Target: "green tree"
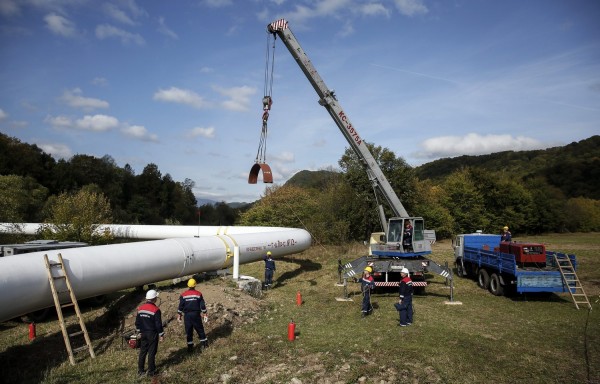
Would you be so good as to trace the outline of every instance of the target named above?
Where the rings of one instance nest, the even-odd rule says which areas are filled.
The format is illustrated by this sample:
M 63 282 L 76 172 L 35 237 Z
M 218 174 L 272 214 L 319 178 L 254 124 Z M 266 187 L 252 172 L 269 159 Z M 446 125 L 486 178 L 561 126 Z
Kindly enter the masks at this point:
M 305 225 L 318 242 L 325 244 L 334 244 L 338 245 L 348 242 L 351 238 L 351 223 L 350 218 L 354 217 L 353 209 L 355 201 L 355 193 L 351 186 L 341 177 L 330 178 L 320 191 L 313 189 L 312 193 L 314 197 L 316 206 L 316 212 L 306 219 Z M 362 235 L 364 228 L 361 226 L 357 232 Z
M 446 197 L 444 189 L 434 184 L 427 179 L 426 181 L 419 181 L 416 186 L 416 191 L 420 199 L 416 202 L 415 209 L 424 219 L 426 228 L 435 230 L 437 239 L 451 238 L 454 234 L 455 222 L 449 210 L 444 204 Z
M 574 232 L 589 232 L 600 231 L 600 201 L 587 198 L 580 197 L 578 198 L 573 198 L 568 200 L 566 204 L 566 226 L 569 231 Z
M 265 193 L 261 198 L 252 208 L 241 214 L 239 221 L 240 225 L 257 226 L 286 227 L 297 227 L 301 228 L 305 227 L 303 223 L 316 213 L 317 207 L 314 197 L 309 190 L 294 186 L 282 186 L 274 185 L 265 189 Z
M 514 178 L 504 173 L 496 172 L 489 172 L 479 169 L 469 168 L 470 175 L 475 185 L 478 189 L 484 200 L 485 212 L 486 217 L 492 224 L 492 232 L 499 232 L 504 225 L 508 225 L 513 233 L 524 232 L 528 232 L 528 221 L 532 216 L 534 209 L 534 202 L 532 196 L 519 179 Z
M 198 218 L 197 214 L 198 210 L 196 197 L 193 192 L 194 181 L 186 178 L 183 183 L 177 183 L 173 193 L 174 217 L 180 222 L 185 225 L 194 225 L 198 223 Z
M 37 183 L 33 178 L 13 175 L 4 176 L 0 175 L 0 222 L 9 222 L 14 223 L 31 221 L 36 222 L 42 219 L 41 213 L 46 197 L 48 193 L 48 189 Z
M 471 174 L 468 167 L 450 174 L 441 185 L 445 193 L 443 205 L 447 208 L 454 220 L 454 224 L 453 233 L 471 233 L 477 230 L 482 230 L 487 231 L 489 227 L 490 221 L 485 212 L 484 198 L 471 178 Z
M 98 192 L 98 187 L 94 185 L 89 185 L 74 193 L 63 193 L 48 200 L 46 211 L 48 214 L 45 224 L 41 230 L 40 234 L 43 239 L 55 239 L 61 241 L 77 241 L 86 242 L 90 244 L 100 244 L 108 242 L 111 238 L 110 234 L 106 233 L 96 233 L 96 230 L 100 224 L 107 224 L 112 222 L 112 216 L 109 200 L 100 192 Z
M 533 177 L 526 180 L 526 186 L 530 193 L 535 204 L 534 210 L 528 222 L 528 232 L 533 233 L 562 232 L 566 231 L 566 225 L 565 221 L 566 213 L 565 207 L 566 199 L 563 193 L 559 188 L 549 185 L 543 177 Z
M 372 232 L 381 231 L 381 226 L 378 213 L 378 205 L 382 204 L 388 218 L 394 215 L 382 194 L 375 194 L 363 162 L 351 148 L 347 148 L 339 163 L 347 181 L 354 190 L 357 201 L 351 222 L 356 223 L 360 222 L 362 227 L 362 235 L 358 237 L 353 228 L 351 228 L 351 236 L 363 239 L 368 238 Z M 416 192 L 417 179 L 413 170 L 401 157 L 397 157 L 393 152 L 386 148 L 366 143 L 369 150 L 409 214 L 418 215 L 412 209 L 416 204 L 417 197 Z

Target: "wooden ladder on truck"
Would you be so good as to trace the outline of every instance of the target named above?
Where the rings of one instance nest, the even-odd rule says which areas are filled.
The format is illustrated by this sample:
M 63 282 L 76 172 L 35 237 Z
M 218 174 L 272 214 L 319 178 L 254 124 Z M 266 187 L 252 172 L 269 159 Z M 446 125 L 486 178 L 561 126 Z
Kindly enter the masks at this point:
M 51 262 L 46 253 L 44 257 L 51 289 L 65 344 L 71 365 L 75 365 L 74 353 L 88 349 L 91 357 L 95 359 L 95 354 L 74 293 L 66 271 L 62 255 L 58 252 L 58 262 Z M 61 308 L 74 307 L 81 331 L 79 331 L 69 334 L 65 320 Z M 71 337 L 83 335 L 85 340 L 85 345 L 77 348 L 73 349 L 71 345 Z M 59 294 L 69 292 L 70 301 L 63 304 L 60 303 Z M 66 289 L 59 291 L 55 283 L 60 280 L 64 280 Z M 61 269 L 55 275 L 52 271 L 52 268 Z
M 577 309 L 579 309 L 579 304 L 585 304 L 591 310 L 592 307 L 580 281 L 576 273 L 573 265 L 569 256 L 561 253 L 554 253 L 554 260 L 559 269 L 564 283 L 568 290 Z

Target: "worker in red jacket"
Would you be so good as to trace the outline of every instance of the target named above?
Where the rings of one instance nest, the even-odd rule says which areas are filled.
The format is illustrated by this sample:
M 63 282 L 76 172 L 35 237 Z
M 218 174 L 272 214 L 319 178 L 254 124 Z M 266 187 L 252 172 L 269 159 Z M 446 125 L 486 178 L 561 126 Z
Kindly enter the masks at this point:
M 193 340 L 193 333 L 195 329 L 200 339 L 202 348 L 208 347 L 208 343 L 202 321 L 203 318 L 206 323 L 208 320 L 207 311 L 204 299 L 202 293 L 195 289 L 197 283 L 195 279 L 189 279 L 187 284 L 189 289 L 184 292 L 180 295 L 178 310 L 178 321 L 181 322 L 183 316 L 187 342 L 187 347 L 188 353 L 193 352 L 194 343 Z
M 146 294 L 146 302 L 138 308 L 135 324 L 137 332 L 141 333 L 140 350 L 138 361 L 138 375 L 141 376 L 149 375 L 154 376 L 158 374 L 155 363 L 155 357 L 157 352 L 159 341 L 163 341 L 164 335 L 164 331 L 162 323 L 160 308 L 155 304 L 158 296 L 158 291 L 151 289 Z M 146 356 L 148 359 L 148 370 L 146 373 L 145 366 Z
M 402 278 L 399 285 L 399 299 L 398 303 L 394 304 L 400 315 L 399 325 L 403 327 L 406 326 L 411 325 L 413 321 L 413 312 L 412 301 L 413 289 L 412 280 L 410 279 L 409 272 L 407 268 L 403 268 L 401 271 L 401 276 Z

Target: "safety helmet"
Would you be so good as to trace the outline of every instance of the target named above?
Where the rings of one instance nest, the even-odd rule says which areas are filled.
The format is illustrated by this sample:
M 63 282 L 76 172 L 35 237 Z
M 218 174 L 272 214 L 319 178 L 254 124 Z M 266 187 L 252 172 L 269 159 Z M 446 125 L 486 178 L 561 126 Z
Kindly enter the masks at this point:
M 504 226 L 503 229 L 503 230 L 507 230 L 510 228 L 508 226 Z
M 406 268 L 402 268 L 401 273 L 404 273 L 408 275 L 409 274 L 409 270 Z
M 267 251 L 267 255 L 270 256 L 272 254 L 271 251 Z
M 195 279 L 191 278 L 190 278 L 187 283 L 187 286 L 190 288 L 192 288 L 196 286 L 196 284 L 197 284 Z
M 372 267 L 368 266 L 364 269 L 364 272 L 372 273 L 373 271 Z
M 159 295 L 157 291 L 152 289 L 148 291 L 147 291 L 146 295 L 146 299 L 149 300 L 156 299 Z

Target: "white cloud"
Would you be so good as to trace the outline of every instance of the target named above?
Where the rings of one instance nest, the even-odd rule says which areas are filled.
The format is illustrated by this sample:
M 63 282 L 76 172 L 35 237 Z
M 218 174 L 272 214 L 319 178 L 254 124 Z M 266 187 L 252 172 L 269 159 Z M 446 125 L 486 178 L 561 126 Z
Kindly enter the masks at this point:
M 84 130 L 98 132 L 103 132 L 108 131 L 119 126 L 119 120 L 114 117 L 106 115 L 99 114 L 94 116 L 88 115 L 84 116 L 82 119 L 78 119 L 75 123 L 75 127 L 79 129 Z
M 68 159 L 68 158 L 72 157 L 73 153 L 71 149 L 67 145 L 58 143 L 44 143 L 40 144 L 37 144 L 43 151 L 51 155 L 56 158 Z
M 28 125 L 29 127 L 29 122 L 25 121 L 11 121 L 10 124 L 11 127 L 18 129 L 22 129 L 27 127 Z
M 431 138 L 424 141 L 420 146 L 424 149 L 415 157 L 431 159 L 446 157 L 453 157 L 463 155 L 479 155 L 512 150 L 516 151 L 525 150 L 541 149 L 546 147 L 542 143 L 537 140 L 523 136 L 499 135 L 490 134 L 488 135 L 482 135 L 475 133 L 470 133 L 462 137 L 458 136 L 446 136 Z
M 423 0 L 395 0 L 396 6 L 400 13 L 406 16 L 413 16 L 417 14 L 425 14 L 429 12 L 428 8 L 423 4 Z
M 69 128 L 73 127 L 73 124 L 72 119 L 66 116 L 52 116 L 48 115 L 44 120 L 44 122 L 49 124 L 55 128 Z
M 158 22 L 159 20 L 159 26 L 158 31 L 166 36 L 171 38 L 175 40 L 179 39 L 178 35 L 167 26 L 164 20 L 164 17 L 159 17 Z
M 0 121 L 1 121 L 7 118 L 8 116 L 8 114 L 2 109 L 0 109 Z
M 111 25 L 104 24 L 96 27 L 96 37 L 101 40 L 109 38 L 117 38 L 121 40 L 122 44 L 127 45 L 131 43 L 138 45 L 145 45 L 145 40 L 141 35 L 129 32 Z
M 114 4 L 109 3 L 105 3 L 103 6 L 105 12 L 114 20 L 126 25 L 133 26 L 136 24 L 135 21 L 130 18 L 124 11 L 120 9 Z
M 45 16 L 44 19 L 46 23 L 47 28 L 52 32 L 58 35 L 66 37 L 73 37 L 77 35 L 77 32 L 74 23 L 62 16 L 55 13 L 52 13 Z
M 199 137 L 210 138 L 214 138 L 215 136 L 215 128 L 213 127 L 196 127 L 188 131 L 187 137 L 192 138 Z
M 117 22 L 131 26 L 137 25 L 139 24 L 136 20 L 142 17 L 147 16 L 147 12 L 142 8 L 136 4 L 135 0 L 120 0 L 117 4 L 109 3 L 104 4 L 103 8 L 107 15 Z
M 92 84 L 95 85 L 100 86 L 104 86 L 108 85 L 108 80 L 102 77 L 96 77 L 92 80 Z
M 172 87 L 166 90 L 161 89 L 154 94 L 153 99 L 159 101 L 170 102 L 189 105 L 195 108 L 205 108 L 210 107 L 210 103 L 204 100 L 204 98 L 192 91 L 178 88 L 176 87 Z
M 274 161 L 276 161 L 282 163 L 291 163 L 295 162 L 295 157 L 294 153 L 288 151 L 284 151 L 279 154 L 275 155 L 272 156 Z
M 131 125 L 127 126 L 121 129 L 122 133 L 130 137 L 144 141 L 157 142 L 159 137 L 155 134 L 150 134 L 144 126 L 136 125 Z
M 12 0 L 0 0 L 0 15 L 2 15 L 8 17 L 20 14 L 20 10 L 19 6 L 16 1 Z
M 207 6 L 214 8 L 229 6 L 233 4 L 232 0 L 203 0 L 202 3 Z
M 370 16 L 381 15 L 388 17 L 390 16 L 390 11 L 380 3 L 368 3 L 370 4 L 365 4 L 360 7 L 360 11 L 362 14 Z
M 75 88 L 71 90 L 66 90 L 61 98 L 66 104 L 74 108 L 81 108 L 85 110 L 91 110 L 99 108 L 109 108 L 109 103 L 105 101 L 99 99 L 83 97 L 81 89 Z
M 220 104 L 226 109 L 233 111 L 248 111 L 251 100 L 250 96 L 254 95 L 256 93 L 256 89 L 246 86 L 227 88 L 223 88 L 215 86 L 214 85 L 213 89 L 222 95 L 230 98 L 230 100 L 225 101 Z

